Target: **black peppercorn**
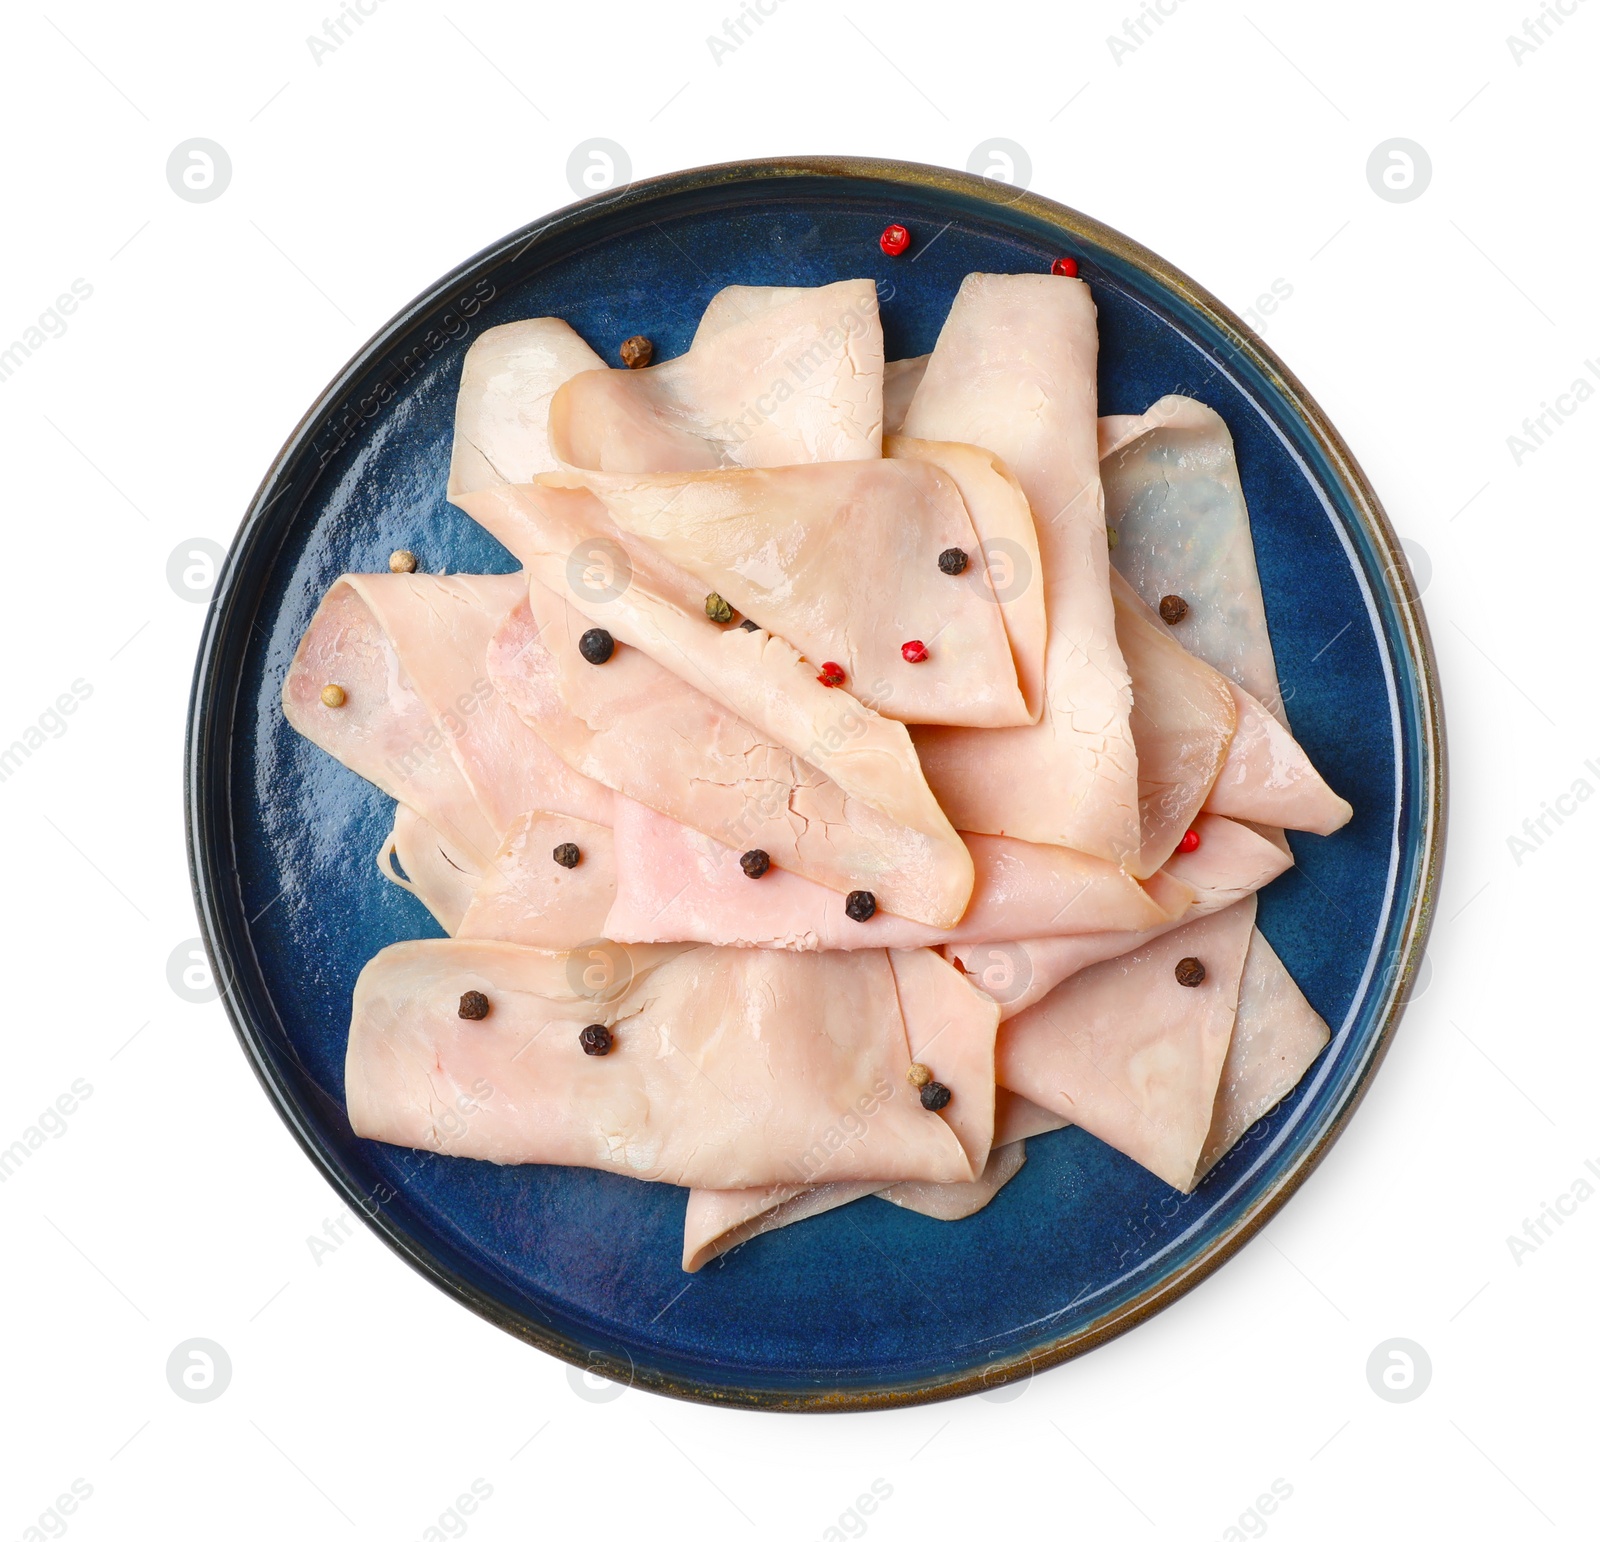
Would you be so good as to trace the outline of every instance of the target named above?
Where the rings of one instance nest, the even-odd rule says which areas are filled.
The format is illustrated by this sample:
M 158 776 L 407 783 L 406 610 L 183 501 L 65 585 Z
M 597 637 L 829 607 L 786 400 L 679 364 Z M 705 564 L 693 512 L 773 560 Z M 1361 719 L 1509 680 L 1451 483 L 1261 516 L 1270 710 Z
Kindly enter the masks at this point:
M 748 632 L 753 632 L 759 630 L 758 624 L 754 621 L 749 619 L 744 619 L 740 624 L 741 629 Z
M 1197 958 L 1192 956 L 1181 959 L 1175 967 L 1175 978 L 1180 985 L 1187 987 L 1196 987 L 1203 983 L 1206 978 L 1206 970 L 1204 964 Z
M 865 922 L 873 917 L 877 908 L 875 896 L 870 891 L 858 890 L 849 892 L 846 899 L 845 908 L 847 916 L 854 921 Z
M 580 653 L 587 662 L 596 665 L 605 664 L 612 656 L 616 645 L 612 636 L 606 629 L 593 628 L 583 632 L 578 644 Z
M 1160 599 L 1158 608 L 1161 619 L 1170 626 L 1175 626 L 1185 619 L 1189 609 L 1187 602 L 1182 597 L 1175 595 L 1166 595 Z
M 744 853 L 740 858 L 740 865 L 747 878 L 759 879 L 767 873 L 771 865 L 769 855 L 765 850 L 753 849 Z
M 962 548 L 950 548 L 941 552 L 938 559 L 938 565 L 942 573 L 951 576 L 957 576 L 964 572 L 969 564 L 969 556 Z
M 581 858 L 580 848 L 573 842 L 565 842 L 556 846 L 552 852 L 552 858 L 560 866 L 566 869 L 571 869 L 577 866 Z
M 937 1081 L 930 1081 L 920 1088 L 920 1099 L 923 1107 L 927 1110 L 937 1112 L 945 1108 L 950 1102 L 952 1098 L 951 1090 L 945 1085 Z
M 579 1042 L 585 1054 L 592 1056 L 606 1056 L 613 1048 L 613 1037 L 609 1028 L 601 1024 L 590 1024 L 582 1029 L 579 1036 Z
M 489 1015 L 490 1003 L 486 995 L 478 990 L 469 990 L 461 995 L 457 1014 L 462 1019 L 473 1021 L 481 1021 Z

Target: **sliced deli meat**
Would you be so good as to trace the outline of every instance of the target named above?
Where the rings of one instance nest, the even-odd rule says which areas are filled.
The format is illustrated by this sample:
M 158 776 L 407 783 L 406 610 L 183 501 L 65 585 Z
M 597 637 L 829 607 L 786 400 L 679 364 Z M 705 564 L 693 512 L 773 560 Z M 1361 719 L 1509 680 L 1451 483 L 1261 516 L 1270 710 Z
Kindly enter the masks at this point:
M 455 935 L 476 893 L 481 866 L 477 860 L 453 849 L 432 825 L 404 803 L 396 804 L 393 831 L 378 853 L 377 866 L 383 877 L 417 897 L 447 934 Z
M 441 940 L 395 944 L 369 962 L 355 986 L 345 1088 L 352 1126 L 363 1137 L 502 1163 L 542 1162 L 593 1167 L 650 1180 L 713 1188 L 867 1178 L 969 1180 L 982 1170 L 944 1117 L 923 1107 L 908 1079 L 910 1037 L 931 1032 L 902 1014 L 923 1010 L 923 996 L 901 989 L 888 953 L 820 957 L 748 950 L 637 950 L 626 987 L 596 1000 L 566 956 L 496 942 Z M 970 1036 L 993 1057 L 993 1005 L 969 989 L 953 1021 L 948 993 L 927 993 L 939 1020 L 931 1030 L 948 1045 Z M 590 1023 L 609 1030 L 609 1053 L 587 1054 L 580 1036 Z M 478 991 L 488 1004 L 483 1016 L 462 1017 L 462 996 Z M 942 960 L 928 954 L 926 965 L 962 983 Z
M 605 921 L 617 893 L 613 833 L 610 827 L 564 815 L 535 811 L 514 821 L 475 887 L 459 926 L 451 934 L 459 937 L 511 942 L 552 951 L 568 950 L 604 937 Z
M 648 472 L 794 464 L 803 461 L 872 460 L 882 454 L 883 340 L 875 287 L 869 279 L 854 279 L 815 288 L 756 290 L 739 287 L 714 299 L 688 353 L 645 369 L 578 373 L 556 392 L 550 410 L 550 444 L 558 459 L 572 466 L 603 471 Z
M 494 639 L 487 668 L 499 691 L 570 767 L 701 832 L 710 832 L 741 850 L 763 849 L 773 862 L 840 893 L 869 890 L 882 910 L 935 926 L 954 925 L 965 909 L 974 883 L 971 855 L 928 798 L 881 799 L 895 810 L 908 806 L 921 828 L 852 793 L 829 775 L 846 757 L 819 755 L 827 771 L 780 745 L 637 649 L 621 647 L 601 667 L 587 663 L 577 648 L 588 621 L 563 600 L 536 583 Z M 851 731 L 870 746 L 875 727 L 906 732 L 859 709 Z M 760 650 L 784 645 L 741 631 L 733 641 L 759 657 Z M 879 764 L 866 769 L 881 775 L 896 768 Z M 907 776 L 916 770 L 908 745 Z
M 1134 857 L 1140 846 L 1136 755 L 1130 721 L 1131 689 L 1115 631 L 1096 433 L 1096 365 L 1098 349 L 1094 304 L 1082 281 L 1048 275 L 971 275 L 964 280 L 908 410 L 902 432 L 915 438 L 976 444 L 996 454 L 1020 482 L 1034 514 L 1049 632 L 1041 719 L 1030 727 L 985 731 L 933 727 L 916 730 L 917 747 L 930 783 L 958 828 L 1071 847 L 1117 862 Z

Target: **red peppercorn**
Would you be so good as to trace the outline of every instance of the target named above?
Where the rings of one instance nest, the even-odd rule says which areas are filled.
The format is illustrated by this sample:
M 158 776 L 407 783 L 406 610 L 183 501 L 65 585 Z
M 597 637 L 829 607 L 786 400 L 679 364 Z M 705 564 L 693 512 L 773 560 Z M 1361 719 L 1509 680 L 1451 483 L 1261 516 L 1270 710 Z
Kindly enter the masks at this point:
M 901 649 L 902 657 L 906 662 L 914 664 L 926 661 L 929 656 L 928 649 L 920 640 L 912 640 L 903 644 Z
M 1078 273 L 1078 265 L 1076 260 L 1070 257 L 1059 257 L 1052 264 L 1051 273 L 1057 276 L 1076 277 Z
M 843 685 L 846 679 L 846 673 L 840 665 L 831 661 L 822 663 L 816 679 L 826 687 L 833 688 Z
M 1179 842 L 1177 849 L 1179 853 L 1188 854 L 1198 849 L 1201 843 L 1200 835 L 1196 829 L 1190 828 Z
M 895 258 L 902 255 L 908 250 L 911 243 L 911 235 L 907 228 L 899 224 L 892 224 L 887 226 L 880 237 L 879 244 L 885 254 Z

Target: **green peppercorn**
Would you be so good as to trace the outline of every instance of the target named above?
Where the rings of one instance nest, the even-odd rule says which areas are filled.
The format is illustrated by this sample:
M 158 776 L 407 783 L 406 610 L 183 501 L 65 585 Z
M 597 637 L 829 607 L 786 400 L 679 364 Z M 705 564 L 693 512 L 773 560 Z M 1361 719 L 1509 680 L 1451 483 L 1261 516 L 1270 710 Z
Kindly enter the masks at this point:
M 704 608 L 708 619 L 717 624 L 725 624 L 731 621 L 733 616 L 732 607 L 717 592 L 711 592 L 705 597 Z

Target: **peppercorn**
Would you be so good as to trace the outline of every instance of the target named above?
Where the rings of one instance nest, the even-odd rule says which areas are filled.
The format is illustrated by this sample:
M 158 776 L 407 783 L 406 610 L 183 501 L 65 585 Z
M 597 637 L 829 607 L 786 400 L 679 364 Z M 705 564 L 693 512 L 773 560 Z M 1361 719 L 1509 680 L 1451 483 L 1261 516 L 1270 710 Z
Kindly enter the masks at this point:
M 606 1056 L 613 1048 L 613 1034 L 604 1024 L 590 1024 L 582 1029 L 579 1036 L 579 1042 L 585 1054 L 592 1056 Z
M 323 704 L 330 708 L 340 708 L 346 703 L 347 697 L 343 688 L 337 684 L 331 683 L 324 686 L 320 694 L 320 698 Z
M 941 1111 L 951 1102 L 952 1093 L 948 1086 L 936 1081 L 930 1081 L 920 1089 L 920 1100 L 924 1109 L 935 1112 Z
M 1108 525 L 1107 530 L 1107 538 L 1108 550 L 1115 551 L 1119 545 L 1120 539 L 1119 532 L 1114 528 Z
M 927 647 L 919 640 L 912 640 L 903 644 L 901 650 L 903 659 L 907 662 L 914 664 L 926 661 L 929 656 Z
M 708 619 L 719 624 L 724 624 L 732 620 L 733 614 L 731 606 L 715 591 L 706 596 L 704 604 L 705 613 Z
M 1051 273 L 1057 276 L 1076 277 L 1078 273 L 1078 263 L 1074 258 L 1064 256 L 1056 258 L 1051 267 Z
M 1197 958 L 1192 956 L 1181 959 L 1175 967 L 1175 978 L 1181 986 L 1196 987 L 1203 983 L 1206 978 L 1206 970 L 1204 964 Z
M 611 634 L 603 628 L 591 628 L 583 633 L 578 644 L 580 654 L 587 661 L 594 665 L 605 664 L 613 655 L 615 643 Z
M 1188 613 L 1189 607 L 1187 603 L 1182 597 L 1175 595 L 1166 595 L 1161 598 L 1158 606 L 1161 619 L 1170 626 L 1174 626 L 1183 621 Z
M 941 572 L 949 576 L 957 576 L 963 573 L 969 565 L 969 555 L 964 549 L 951 547 L 941 552 L 938 559 L 938 565 Z
M 922 1088 L 931 1083 L 933 1079 L 932 1072 L 927 1066 L 913 1061 L 908 1068 L 907 1079 L 913 1087 Z
M 552 857 L 556 864 L 566 869 L 573 869 L 578 865 L 581 859 L 581 849 L 573 842 L 564 842 L 554 847 L 552 851 Z
M 767 873 L 771 865 L 769 854 L 762 849 L 753 849 L 744 853 L 739 859 L 741 868 L 746 876 L 751 879 L 759 879 Z
M 476 990 L 469 990 L 461 995 L 457 1015 L 462 1019 L 473 1021 L 481 1021 L 489 1015 L 490 1004 L 486 994 Z
M 828 688 L 835 688 L 844 684 L 847 677 L 843 668 L 835 662 L 828 661 L 822 664 L 816 677 L 818 681 Z
M 748 632 L 754 632 L 760 629 L 758 623 L 750 619 L 746 619 L 740 622 L 741 629 Z
M 858 890 L 848 893 L 845 908 L 847 916 L 854 921 L 864 923 L 874 916 L 877 906 L 875 895 L 871 891 Z
M 651 340 L 640 334 L 627 339 L 620 345 L 619 353 L 623 363 L 628 369 L 638 369 L 648 366 L 653 359 L 654 349 Z
M 1177 851 L 1182 854 L 1191 853 L 1198 849 L 1201 843 L 1201 837 L 1196 829 L 1191 828 L 1187 831 L 1178 844 Z
M 911 233 L 901 224 L 890 224 L 882 233 L 879 240 L 880 247 L 886 255 L 897 257 L 904 254 L 911 244 Z
M 401 549 L 391 553 L 389 560 L 390 572 L 398 574 L 408 574 L 416 572 L 418 565 L 417 557 L 412 551 Z

